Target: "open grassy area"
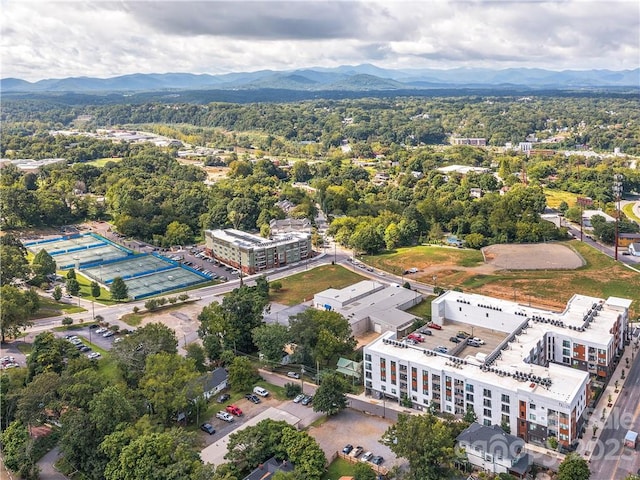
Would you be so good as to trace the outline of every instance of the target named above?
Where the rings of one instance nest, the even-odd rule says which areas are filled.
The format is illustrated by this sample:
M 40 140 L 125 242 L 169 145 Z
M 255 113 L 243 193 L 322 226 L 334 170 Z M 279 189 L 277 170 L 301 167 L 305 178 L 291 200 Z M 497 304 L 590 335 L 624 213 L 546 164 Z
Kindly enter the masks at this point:
M 633 204 L 627 204 L 622 207 L 622 210 L 627 217 L 629 219 L 640 223 L 640 217 L 636 216 L 633 212 Z
M 92 160 L 93 161 L 83 162 L 88 165 L 92 165 L 100 168 L 104 167 L 108 162 L 114 162 L 116 163 L 121 161 L 123 159 L 120 157 L 113 158 L 111 157 L 105 157 L 107 158 L 103 158 Z
M 474 267 L 483 263 L 483 257 L 481 252 L 477 250 L 440 246 L 425 245 L 414 247 L 400 248 L 391 252 L 373 256 L 361 256 L 362 260 L 373 267 L 393 273 L 397 275 L 401 275 L 403 271 L 413 268 L 424 270 L 430 267 L 441 265 L 467 267 Z
M 422 302 L 407 310 L 407 312 L 416 316 L 429 319 L 431 318 L 431 301 L 437 297 L 433 296 L 426 296 Z
M 35 319 L 45 318 L 65 314 L 77 313 L 86 311 L 86 309 L 75 304 L 57 302 L 51 298 L 40 296 L 40 308 L 32 318 Z
M 91 295 L 91 289 L 90 287 L 92 280 L 83 275 L 76 270 L 76 278 L 80 286 L 80 295 L 84 298 L 90 300 L 94 298 Z M 105 305 L 113 305 L 119 303 L 111 299 L 109 290 L 108 290 L 101 286 L 100 291 L 100 297 L 94 299 L 95 302 Z M 66 272 L 59 272 L 60 275 L 66 276 Z
M 354 472 L 353 471 L 353 464 L 339 457 L 337 457 L 329 466 L 327 471 L 322 478 L 324 480 L 334 480 L 339 478 L 342 476 L 352 476 Z
M 573 193 L 560 190 L 556 190 L 545 188 L 544 191 L 547 201 L 547 205 L 551 208 L 558 208 L 563 200 L 570 208 L 576 204 L 576 200 L 579 195 Z
M 270 301 L 287 305 L 292 306 L 312 299 L 313 295 L 328 288 L 343 288 L 352 284 L 367 279 L 339 265 L 325 265 L 279 280 L 282 284 L 282 288 L 279 292 L 270 291 Z

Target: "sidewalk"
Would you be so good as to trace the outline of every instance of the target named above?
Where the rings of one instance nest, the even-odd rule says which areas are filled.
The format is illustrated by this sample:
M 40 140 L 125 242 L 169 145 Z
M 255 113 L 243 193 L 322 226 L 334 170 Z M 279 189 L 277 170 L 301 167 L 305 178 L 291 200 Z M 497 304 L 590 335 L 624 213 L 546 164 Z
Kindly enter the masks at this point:
M 592 414 L 585 424 L 586 428 L 584 438 L 580 440 L 576 452 L 583 456 L 588 462 L 591 458 L 592 453 L 595 449 L 604 426 L 612 413 L 620 396 L 625 394 L 623 388 L 628 376 L 622 379 L 622 370 L 627 366 L 625 358 L 629 358 L 631 366 L 636 359 L 637 353 L 634 349 L 633 342 L 625 351 L 618 364 L 607 386 L 603 391 L 598 402 L 594 408 Z M 593 436 L 593 426 L 597 427 L 596 434 Z M 611 396 L 611 402 L 608 401 Z

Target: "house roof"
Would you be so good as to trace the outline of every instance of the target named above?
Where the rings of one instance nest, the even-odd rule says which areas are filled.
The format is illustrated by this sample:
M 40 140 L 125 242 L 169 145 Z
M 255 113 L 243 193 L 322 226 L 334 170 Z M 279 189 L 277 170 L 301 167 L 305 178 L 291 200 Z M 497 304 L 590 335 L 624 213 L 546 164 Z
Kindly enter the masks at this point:
M 247 476 L 243 480 L 267 480 L 271 478 L 276 471 L 290 472 L 294 470 L 293 464 L 285 460 L 281 461 L 275 459 L 275 457 L 271 457 L 271 458 L 259 466 Z
M 505 458 L 514 458 L 518 457 L 524 448 L 525 442 L 521 438 L 506 433 L 499 425 L 486 426 L 476 423 L 472 423 L 469 427 L 459 434 L 456 440 L 460 443 L 465 443 L 475 448 L 478 447 L 484 452 L 494 455 L 496 454 Z
M 360 372 L 361 362 L 355 362 L 351 360 L 340 357 L 338 361 L 336 370 L 340 373 L 358 378 L 360 378 Z
M 227 371 L 223 368 L 217 368 L 217 369 L 199 378 L 197 382 L 202 382 L 205 392 L 213 390 L 217 387 L 222 383 L 227 380 L 228 376 Z

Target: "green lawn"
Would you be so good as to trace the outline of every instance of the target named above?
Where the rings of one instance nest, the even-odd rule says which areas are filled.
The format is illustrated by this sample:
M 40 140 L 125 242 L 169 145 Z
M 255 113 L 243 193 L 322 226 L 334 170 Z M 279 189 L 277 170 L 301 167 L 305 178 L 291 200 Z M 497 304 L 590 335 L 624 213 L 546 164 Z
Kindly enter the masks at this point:
M 483 257 L 481 251 L 470 249 L 462 249 L 449 247 L 428 245 L 422 245 L 414 247 L 400 248 L 394 251 L 372 256 L 361 256 L 362 260 L 374 267 L 398 275 L 402 275 L 403 271 L 414 267 L 420 270 L 441 264 L 461 266 L 462 267 L 475 267 L 483 263 Z
M 44 318 L 66 314 L 77 313 L 87 311 L 84 308 L 74 304 L 60 303 L 50 298 L 40 296 L 40 308 L 32 318 L 35 319 Z
M 84 164 L 91 165 L 101 168 L 105 166 L 108 162 L 115 162 L 115 163 L 119 162 L 123 159 L 119 157 L 115 158 L 107 157 L 106 158 L 102 158 L 86 162 L 84 162 Z
M 431 319 L 431 301 L 437 297 L 433 296 L 426 296 L 422 302 L 407 310 L 407 312 L 414 315 L 422 318 L 426 318 Z
M 337 457 L 329 466 L 327 471 L 322 478 L 324 480 L 336 480 L 343 476 L 352 476 L 354 472 L 353 471 L 353 464 L 339 457 Z
M 624 213 L 629 219 L 640 223 L 640 218 L 636 216 L 633 212 L 633 204 L 627 204 L 622 207 L 622 210 Z
M 318 293 L 328 288 L 343 288 L 359 281 L 367 279 L 358 274 L 338 265 L 325 265 L 279 280 L 282 284 L 282 288 L 279 292 L 270 291 L 270 301 L 287 305 L 292 306 L 312 299 L 314 294 Z

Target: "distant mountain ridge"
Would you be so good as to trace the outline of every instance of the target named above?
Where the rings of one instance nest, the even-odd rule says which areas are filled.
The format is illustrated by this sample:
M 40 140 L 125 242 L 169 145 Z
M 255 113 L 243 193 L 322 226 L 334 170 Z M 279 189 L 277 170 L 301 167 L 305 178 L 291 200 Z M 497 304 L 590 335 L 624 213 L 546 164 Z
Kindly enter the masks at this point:
M 57 92 L 95 93 L 100 92 L 133 92 L 175 90 L 239 90 L 276 89 L 310 91 L 342 90 L 347 91 L 385 91 L 436 88 L 494 87 L 504 85 L 534 88 L 547 88 L 640 87 L 640 68 L 622 71 L 600 70 L 573 70 L 555 71 L 533 68 L 514 68 L 499 70 L 472 68 L 459 68 L 447 70 L 429 69 L 416 69 L 394 70 L 381 68 L 370 64 L 329 68 L 318 67 L 286 71 L 265 70 L 252 72 L 237 72 L 219 75 L 180 73 L 150 74 L 133 74 L 107 78 L 77 77 L 42 80 L 34 83 L 15 78 L 0 79 L 0 91 L 32 93 Z

